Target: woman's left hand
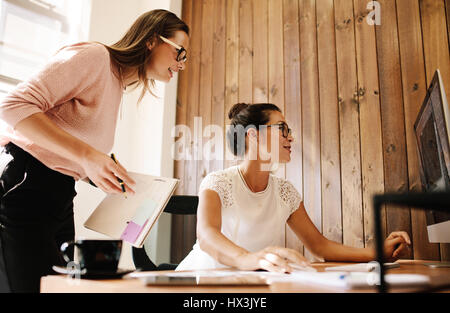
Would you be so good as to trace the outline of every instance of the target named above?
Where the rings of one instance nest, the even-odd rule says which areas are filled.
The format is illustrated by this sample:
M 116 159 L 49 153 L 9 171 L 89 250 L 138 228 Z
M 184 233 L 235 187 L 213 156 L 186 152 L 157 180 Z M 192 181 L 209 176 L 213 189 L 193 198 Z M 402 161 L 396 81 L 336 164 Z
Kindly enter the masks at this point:
M 385 257 L 388 261 L 392 262 L 398 259 L 398 256 L 403 252 L 409 250 L 409 246 L 411 245 L 411 241 L 409 236 L 406 232 L 402 231 L 391 232 L 384 242 L 384 251 Z

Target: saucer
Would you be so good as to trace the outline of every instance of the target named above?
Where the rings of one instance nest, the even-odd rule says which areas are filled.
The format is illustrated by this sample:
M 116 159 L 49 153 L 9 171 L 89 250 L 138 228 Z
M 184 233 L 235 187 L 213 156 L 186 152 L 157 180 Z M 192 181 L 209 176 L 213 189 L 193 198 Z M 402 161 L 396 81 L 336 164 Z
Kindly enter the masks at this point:
M 85 269 L 80 270 L 76 269 L 69 269 L 65 267 L 57 266 L 56 265 L 51 268 L 55 271 L 60 274 L 69 275 L 75 278 L 78 276 L 83 279 L 109 279 L 120 278 L 125 275 L 134 271 L 134 270 L 119 269 L 115 272 L 90 271 L 88 271 Z

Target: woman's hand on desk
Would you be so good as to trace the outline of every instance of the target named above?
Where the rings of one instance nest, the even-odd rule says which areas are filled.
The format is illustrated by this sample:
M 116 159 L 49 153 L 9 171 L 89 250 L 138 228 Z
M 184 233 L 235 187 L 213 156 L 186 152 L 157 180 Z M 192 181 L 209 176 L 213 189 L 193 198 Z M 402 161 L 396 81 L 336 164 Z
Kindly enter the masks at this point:
M 81 165 L 89 179 L 99 188 L 105 192 L 118 194 L 122 192 L 121 186 L 118 180 L 119 177 L 124 183 L 126 192 L 132 194 L 136 192 L 131 188 L 135 186 L 134 180 L 130 177 L 124 167 L 119 162 L 115 163 L 111 157 L 92 148 L 86 152 L 82 158 Z
M 385 256 L 390 263 L 398 259 L 399 255 L 403 252 L 408 250 L 411 243 L 409 236 L 406 232 L 402 231 L 397 231 L 391 233 L 386 239 L 384 243 L 384 250 Z
M 305 267 L 310 266 L 309 262 L 297 251 L 288 248 L 278 247 L 268 247 L 264 249 L 253 253 L 249 252 L 240 255 L 237 259 L 238 268 L 242 270 L 256 270 L 261 269 L 273 272 L 279 272 L 281 273 L 292 272 L 293 269 L 289 265 L 290 262 Z

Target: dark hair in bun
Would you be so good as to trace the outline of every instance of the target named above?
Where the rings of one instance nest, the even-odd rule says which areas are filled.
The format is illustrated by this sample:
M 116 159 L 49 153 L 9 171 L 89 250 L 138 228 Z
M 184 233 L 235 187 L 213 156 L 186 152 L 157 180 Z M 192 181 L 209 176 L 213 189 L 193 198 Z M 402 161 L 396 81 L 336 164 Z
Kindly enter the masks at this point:
M 244 109 L 248 107 L 249 105 L 245 103 L 238 103 L 234 105 L 233 106 L 230 110 L 228 114 L 229 119 L 231 120 Z
M 228 144 L 233 154 L 237 156 L 241 156 L 245 154 L 246 149 L 245 144 L 245 139 L 242 143 L 238 138 L 245 138 L 248 128 L 257 128 L 261 125 L 267 124 L 270 119 L 270 111 L 275 111 L 282 112 L 275 104 L 269 103 L 259 103 L 255 104 L 237 103 L 229 110 L 228 117 L 231 119 L 230 128 L 227 132 L 227 138 Z

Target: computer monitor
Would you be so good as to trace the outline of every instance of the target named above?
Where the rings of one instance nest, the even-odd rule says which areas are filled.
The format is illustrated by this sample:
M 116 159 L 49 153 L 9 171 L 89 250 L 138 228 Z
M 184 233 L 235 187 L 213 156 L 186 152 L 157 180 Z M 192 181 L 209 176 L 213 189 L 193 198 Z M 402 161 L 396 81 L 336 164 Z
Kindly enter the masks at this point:
M 420 174 L 422 186 L 425 192 L 433 192 L 450 191 L 450 180 L 449 176 L 450 170 L 450 117 L 449 108 L 445 93 L 444 86 L 439 70 L 436 70 L 417 118 L 414 127 L 417 141 L 420 167 Z M 429 243 L 450 243 L 450 212 L 443 210 L 427 210 L 426 214 Z

